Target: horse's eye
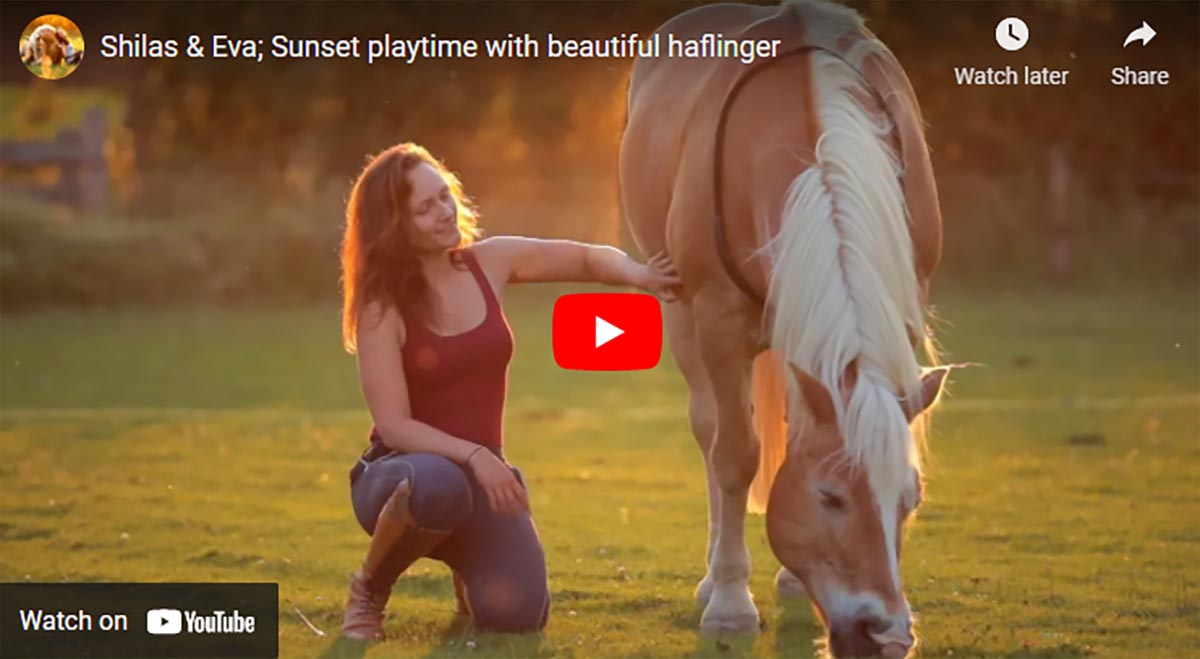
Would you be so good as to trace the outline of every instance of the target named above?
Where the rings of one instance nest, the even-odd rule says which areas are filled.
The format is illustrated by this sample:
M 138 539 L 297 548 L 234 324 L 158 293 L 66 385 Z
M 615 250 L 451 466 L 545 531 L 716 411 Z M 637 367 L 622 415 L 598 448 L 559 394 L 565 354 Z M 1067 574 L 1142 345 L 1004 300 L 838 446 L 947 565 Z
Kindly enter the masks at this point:
M 834 492 L 823 489 L 818 491 L 821 504 L 826 508 L 830 510 L 840 512 L 845 510 L 845 500 Z

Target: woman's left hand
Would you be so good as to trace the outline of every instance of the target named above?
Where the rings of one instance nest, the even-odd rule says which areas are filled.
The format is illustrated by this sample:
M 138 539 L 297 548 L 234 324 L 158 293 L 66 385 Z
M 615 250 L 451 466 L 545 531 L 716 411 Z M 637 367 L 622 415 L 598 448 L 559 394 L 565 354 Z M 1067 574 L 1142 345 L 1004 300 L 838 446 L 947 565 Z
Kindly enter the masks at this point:
M 676 271 L 674 263 L 666 251 L 661 251 L 652 257 L 642 266 L 639 278 L 638 287 L 659 297 L 666 302 L 673 302 L 677 299 L 673 289 L 681 284 L 681 279 Z

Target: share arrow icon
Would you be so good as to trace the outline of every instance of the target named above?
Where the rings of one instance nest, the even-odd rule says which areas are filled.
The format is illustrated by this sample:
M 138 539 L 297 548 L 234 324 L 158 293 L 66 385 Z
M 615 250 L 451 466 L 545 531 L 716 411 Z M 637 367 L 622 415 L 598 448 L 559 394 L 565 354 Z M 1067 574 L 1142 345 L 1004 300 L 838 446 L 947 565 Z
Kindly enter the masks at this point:
M 1124 42 L 1123 47 L 1127 47 L 1132 42 L 1137 41 L 1141 41 L 1143 46 L 1147 45 L 1156 35 L 1156 31 L 1149 26 L 1147 22 L 1143 21 L 1140 27 L 1135 29 L 1128 34 Z

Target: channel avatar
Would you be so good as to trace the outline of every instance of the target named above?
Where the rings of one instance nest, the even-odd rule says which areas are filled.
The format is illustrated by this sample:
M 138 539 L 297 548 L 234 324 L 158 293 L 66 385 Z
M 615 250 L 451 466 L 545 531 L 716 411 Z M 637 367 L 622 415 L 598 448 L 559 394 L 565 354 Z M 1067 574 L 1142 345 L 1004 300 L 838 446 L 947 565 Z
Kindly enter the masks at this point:
M 71 74 L 81 62 L 84 54 L 84 42 L 80 30 L 73 21 L 62 16 L 52 14 L 41 16 L 30 22 L 21 34 L 19 52 L 22 61 L 30 72 L 41 78 L 52 80 L 63 78 Z

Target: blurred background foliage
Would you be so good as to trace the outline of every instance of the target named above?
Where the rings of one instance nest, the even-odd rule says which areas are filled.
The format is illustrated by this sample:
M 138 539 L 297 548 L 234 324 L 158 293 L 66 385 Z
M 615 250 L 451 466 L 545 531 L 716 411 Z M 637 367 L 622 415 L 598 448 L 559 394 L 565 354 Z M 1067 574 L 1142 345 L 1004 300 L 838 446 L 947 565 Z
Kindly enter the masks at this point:
M 63 175 L 54 167 L 5 167 L 0 178 L 0 304 L 6 310 L 51 305 L 164 304 L 195 301 L 260 304 L 328 303 L 339 295 L 337 253 L 345 197 L 366 156 L 406 139 L 423 143 L 458 172 L 480 206 L 487 231 L 624 243 L 617 206 L 616 165 L 630 60 L 486 59 L 422 62 L 331 60 L 104 59 L 99 51 L 101 34 L 177 39 L 183 54 L 190 34 L 261 38 L 283 33 L 295 38 L 449 37 L 500 38 L 510 33 L 582 38 L 651 32 L 665 19 L 698 3 L 673 2 L 518 3 L 156 3 L 60 3 L 53 8 L 80 25 L 89 55 L 70 79 L 48 83 L 26 73 L 16 55 L 0 58 L 0 140 L 48 140 L 78 124 L 88 108 L 101 108 L 108 128 L 103 154 L 110 189 L 103 208 L 88 208 L 29 195 L 29 188 Z M 1195 286 L 1200 268 L 1200 84 L 1198 68 L 1200 6 L 1194 3 L 1032 2 L 869 2 L 852 3 L 904 64 L 921 101 L 945 216 L 945 256 L 939 280 L 974 285 L 1101 287 L 1117 280 L 1148 286 Z M 953 82 L 955 65 L 1070 68 L 1066 87 L 960 87 Z M 1000 50 L 992 39 L 995 23 L 1010 14 L 1031 25 L 1030 46 L 1014 54 Z M 1170 71 L 1167 87 L 1114 87 L 1107 72 L 1121 65 Z M 2 7 L 4 30 L 15 32 L 47 10 L 43 3 L 6 2 Z M 1120 47 L 1125 35 L 1145 19 L 1159 34 L 1148 46 Z M 1066 174 L 1063 195 L 1053 195 L 1054 177 Z M 1065 264 L 1050 257 L 1055 245 L 1068 250 Z

